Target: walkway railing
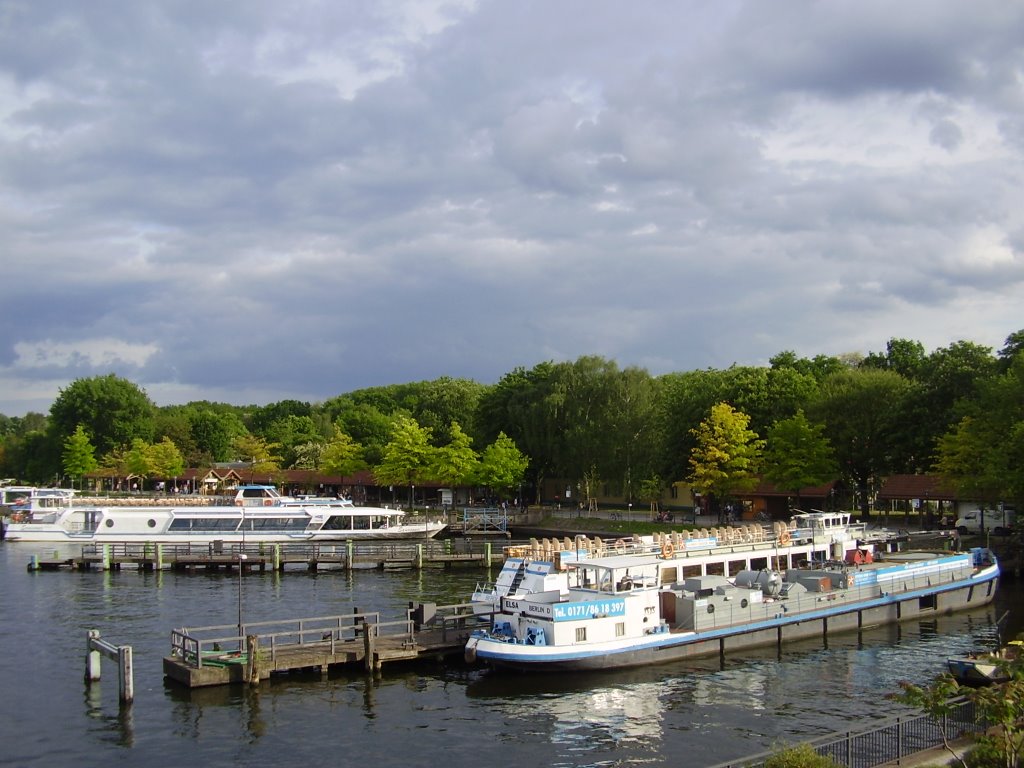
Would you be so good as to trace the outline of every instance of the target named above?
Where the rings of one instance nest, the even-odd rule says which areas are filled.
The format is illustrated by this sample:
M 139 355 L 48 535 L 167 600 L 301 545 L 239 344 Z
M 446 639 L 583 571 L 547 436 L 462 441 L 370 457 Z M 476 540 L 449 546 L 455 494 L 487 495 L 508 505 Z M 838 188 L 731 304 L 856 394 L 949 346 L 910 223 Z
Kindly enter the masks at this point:
M 869 768 L 899 761 L 922 751 L 943 746 L 943 733 L 948 742 L 987 731 L 990 725 L 985 719 L 978 719 L 974 703 L 966 699 L 960 699 L 953 702 L 951 714 L 938 718 L 928 714 L 901 716 L 890 718 L 864 731 L 835 734 L 808 741 L 816 753 L 827 757 L 848 768 Z M 710 768 L 762 768 L 767 760 L 776 751 L 760 753 L 717 765 Z

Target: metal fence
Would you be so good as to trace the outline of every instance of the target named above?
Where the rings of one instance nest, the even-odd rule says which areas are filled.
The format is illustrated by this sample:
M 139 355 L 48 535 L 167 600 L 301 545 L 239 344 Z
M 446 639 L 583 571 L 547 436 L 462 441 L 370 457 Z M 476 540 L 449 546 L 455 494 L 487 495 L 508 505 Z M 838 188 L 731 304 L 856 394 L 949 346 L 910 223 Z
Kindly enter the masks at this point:
M 983 733 L 991 726 L 987 721 L 978 718 L 974 703 L 966 699 L 958 699 L 952 703 L 950 714 L 940 718 L 925 714 L 890 718 L 863 731 L 834 734 L 808 741 L 816 753 L 830 758 L 840 765 L 850 768 L 870 768 L 888 763 L 894 763 L 925 750 L 943 747 L 943 735 L 948 743 L 968 735 Z M 717 765 L 710 768 L 763 768 L 765 762 L 779 750 L 772 750 Z

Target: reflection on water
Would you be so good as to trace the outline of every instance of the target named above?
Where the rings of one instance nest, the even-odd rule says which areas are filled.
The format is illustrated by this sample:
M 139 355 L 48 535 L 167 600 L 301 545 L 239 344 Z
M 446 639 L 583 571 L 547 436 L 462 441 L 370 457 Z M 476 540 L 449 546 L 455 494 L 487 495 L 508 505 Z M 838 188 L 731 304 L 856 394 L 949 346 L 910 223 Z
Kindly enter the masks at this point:
M 442 762 L 446 768 L 476 767 L 484 755 L 496 765 L 623 766 L 654 764 L 709 765 L 759 751 L 781 740 L 794 741 L 860 726 L 895 711 L 885 695 L 897 691 L 900 679 L 924 684 L 942 670 L 946 656 L 996 644 L 995 618 L 1009 608 L 1019 612 L 1017 584 L 1002 585 L 993 608 L 832 637 L 728 655 L 631 670 L 574 674 L 519 675 L 464 667 L 460 661 L 388 668 L 377 678 L 359 670 L 283 677 L 253 688 L 224 686 L 190 691 L 164 682 L 161 667 L 172 627 L 235 623 L 240 582 L 236 574 L 190 575 L 170 572 L 28 573 L 29 546 L 0 544 L 4 619 L 0 623 L 0 673 L 10 694 L 0 698 L 0 722 L 6 723 L 3 763 L 22 766 L 71 766 L 109 763 L 179 768 L 183 764 L 242 764 L 256 766 L 323 762 L 385 766 Z M 482 570 L 253 573 L 240 580 L 246 621 L 334 615 L 361 609 L 396 618 L 413 602 L 459 603 L 487 576 Z M 109 642 L 134 646 L 136 703 L 120 708 L 115 668 L 104 661 L 102 682 L 83 685 L 86 630 L 98 629 Z M 1021 630 L 1024 613 L 1011 614 L 1005 632 Z M 21 721 L 44 726 L 17 728 Z

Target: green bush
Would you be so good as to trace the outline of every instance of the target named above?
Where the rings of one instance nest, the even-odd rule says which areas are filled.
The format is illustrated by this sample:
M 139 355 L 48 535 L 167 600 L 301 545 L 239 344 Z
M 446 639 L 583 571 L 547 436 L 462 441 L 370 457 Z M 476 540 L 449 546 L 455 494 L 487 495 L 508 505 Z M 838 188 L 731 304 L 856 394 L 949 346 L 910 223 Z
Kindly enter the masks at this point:
M 965 756 L 964 761 L 967 768 L 1007 768 L 1007 759 L 1005 746 L 1000 739 L 987 736 L 978 736 L 975 744 Z
M 791 747 L 787 747 L 775 753 L 765 761 L 764 768 L 841 768 L 840 764 L 828 757 L 817 754 L 810 744 L 806 743 Z

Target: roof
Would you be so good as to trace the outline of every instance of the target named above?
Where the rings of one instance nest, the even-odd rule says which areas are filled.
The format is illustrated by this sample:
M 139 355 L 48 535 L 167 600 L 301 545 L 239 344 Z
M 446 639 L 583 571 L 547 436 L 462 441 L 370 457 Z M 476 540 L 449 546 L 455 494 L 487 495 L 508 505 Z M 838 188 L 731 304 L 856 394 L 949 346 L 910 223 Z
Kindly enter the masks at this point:
M 877 495 L 877 499 L 886 500 L 918 499 L 927 500 L 955 500 L 959 498 L 957 492 L 943 485 L 940 477 L 936 475 L 918 474 L 903 474 L 886 477 L 883 481 Z
M 809 486 L 799 489 L 799 494 L 791 490 L 780 490 L 773 484 L 762 477 L 753 489 L 735 493 L 738 498 L 755 497 L 787 497 L 799 495 L 804 498 L 826 498 L 837 484 L 836 480 L 821 485 Z

